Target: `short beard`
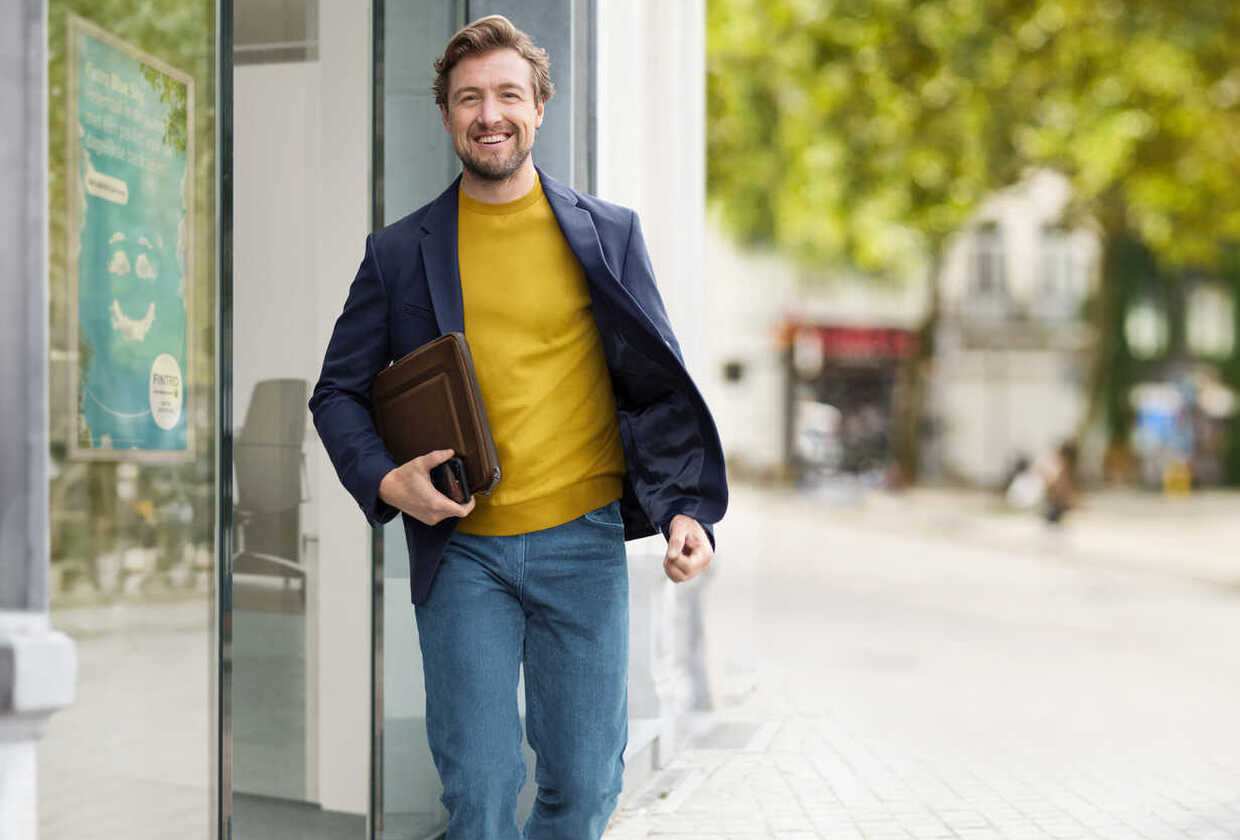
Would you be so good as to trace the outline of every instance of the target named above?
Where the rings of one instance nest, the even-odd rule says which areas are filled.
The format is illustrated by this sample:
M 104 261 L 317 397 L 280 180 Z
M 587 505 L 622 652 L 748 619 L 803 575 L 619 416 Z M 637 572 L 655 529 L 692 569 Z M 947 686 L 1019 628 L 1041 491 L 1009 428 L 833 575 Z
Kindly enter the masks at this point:
M 464 168 L 473 175 L 481 179 L 496 182 L 505 180 L 512 176 L 525 162 L 529 158 L 531 151 L 530 147 L 522 150 L 515 151 L 508 159 L 497 161 L 493 163 L 485 163 L 477 159 L 471 154 L 458 152 L 458 157 L 461 161 Z

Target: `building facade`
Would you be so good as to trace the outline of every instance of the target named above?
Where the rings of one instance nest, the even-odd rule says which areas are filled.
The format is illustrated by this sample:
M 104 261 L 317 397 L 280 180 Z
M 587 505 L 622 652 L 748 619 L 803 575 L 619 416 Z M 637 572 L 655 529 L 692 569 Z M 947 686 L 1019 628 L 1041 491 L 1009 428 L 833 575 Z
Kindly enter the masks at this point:
M 481 15 L 502 12 L 549 50 L 556 87 L 534 153 L 541 168 L 562 181 L 638 210 L 665 301 L 692 369 L 712 326 L 699 314 L 707 291 L 704 256 L 704 3 L 598 2 L 591 0 L 263 0 L 251 3 L 12 0 L 4 4 L 6 76 L 26 132 L 5 136 L 4 175 L 25 185 L 25 202 L 5 210 L 6 276 L 16 307 L 0 372 L 29 398 L 8 405 L 4 432 L 27 457 L 3 463 L 4 559 L 0 624 L 0 747 L 0 835 L 17 838 L 105 836 L 430 838 L 446 821 L 425 737 L 420 661 L 400 525 L 372 531 L 336 479 L 304 407 L 333 325 L 360 260 L 365 236 L 436 196 L 459 166 L 431 95 L 432 62 L 456 28 Z M 632 786 L 673 756 L 702 693 L 690 637 L 695 591 L 663 579 L 661 538 L 630 543 L 632 655 L 627 786 Z M 53 720 L 38 752 L 39 806 L 33 794 L 40 721 L 73 699 L 75 642 L 82 664 L 77 701 Z M 107 729 L 90 761 L 82 761 L 76 740 Z
M 1095 283 L 1099 245 L 1087 224 L 1066 228 L 1061 221 L 1069 195 L 1065 179 L 1044 171 L 990 197 L 948 245 L 939 282 L 940 317 L 922 426 L 921 473 L 925 479 L 987 486 L 999 482 L 1017 456 L 1042 453 L 1077 433 L 1086 407 L 1085 377 L 1092 332 L 1083 307 Z M 728 407 L 720 424 L 729 458 L 762 472 L 811 470 L 817 475 L 865 475 L 878 482 L 892 461 L 893 416 L 902 397 L 900 367 L 913 355 L 930 300 L 925 277 L 879 279 L 810 271 L 776 255 L 741 251 L 720 234 L 713 234 L 709 271 L 726 293 L 718 296 L 716 322 L 729 325 L 710 343 L 712 403 Z
M 1063 213 L 1070 196 L 1067 180 L 1055 173 L 1039 172 L 1017 185 L 990 196 L 946 251 L 940 287 L 941 316 L 935 347 L 929 411 L 934 432 L 923 458 L 929 474 L 982 486 L 998 485 L 1018 457 L 1034 458 L 1077 436 L 1086 410 L 1089 350 L 1094 337 L 1085 317 L 1084 306 L 1096 283 L 1100 243 L 1088 225 L 1064 226 Z

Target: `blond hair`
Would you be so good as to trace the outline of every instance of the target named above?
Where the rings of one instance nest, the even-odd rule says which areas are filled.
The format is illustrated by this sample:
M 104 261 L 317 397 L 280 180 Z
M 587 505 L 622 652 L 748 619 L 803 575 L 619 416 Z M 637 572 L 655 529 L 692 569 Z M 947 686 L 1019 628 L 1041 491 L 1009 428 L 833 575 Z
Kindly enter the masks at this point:
M 436 103 L 446 110 L 450 72 L 462 59 L 487 53 L 499 49 L 513 49 L 531 65 L 531 80 L 536 102 L 545 103 L 555 93 L 550 74 L 550 64 L 547 52 L 535 45 L 532 39 L 502 15 L 490 15 L 471 22 L 456 33 L 446 45 L 443 55 L 433 63 L 436 74 L 432 87 Z

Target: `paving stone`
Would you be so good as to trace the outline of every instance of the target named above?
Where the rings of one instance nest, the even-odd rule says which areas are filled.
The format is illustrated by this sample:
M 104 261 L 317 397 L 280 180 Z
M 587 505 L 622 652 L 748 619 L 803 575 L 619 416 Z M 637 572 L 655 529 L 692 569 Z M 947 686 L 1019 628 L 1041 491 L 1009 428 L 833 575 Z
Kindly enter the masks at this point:
M 899 838 L 903 840 L 1161 840 L 1240 838 L 1240 719 L 1233 711 L 1240 689 L 1240 646 L 1219 641 L 1240 638 L 1240 611 L 1234 590 L 1178 580 L 1171 568 L 1164 575 L 1119 571 L 1074 553 L 1071 564 L 973 534 L 916 532 L 899 523 L 838 518 L 836 510 L 777 503 L 742 489 L 718 531 L 721 562 L 706 605 L 706 639 L 719 650 L 740 649 L 756 635 L 761 639 L 757 690 L 725 714 L 766 722 L 772 734 L 762 753 L 729 754 L 690 802 L 750 802 L 766 833 L 736 827 L 727 833 L 772 839 L 800 818 L 823 838 Z M 1218 505 L 1208 528 L 1240 534 Z M 1082 545 L 1120 544 L 1121 535 L 1082 534 Z M 1110 513 L 1088 519 L 1090 529 L 1121 528 Z M 1162 528 L 1152 517 L 1137 517 L 1140 529 Z M 749 627 L 729 617 L 753 614 Z

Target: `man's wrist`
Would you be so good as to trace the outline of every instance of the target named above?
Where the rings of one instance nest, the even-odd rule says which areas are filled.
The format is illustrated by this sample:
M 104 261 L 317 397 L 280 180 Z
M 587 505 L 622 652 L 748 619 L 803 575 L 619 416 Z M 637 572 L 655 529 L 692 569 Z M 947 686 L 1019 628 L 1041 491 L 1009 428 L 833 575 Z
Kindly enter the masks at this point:
M 397 468 L 394 468 L 387 471 L 380 480 L 377 494 L 380 500 L 389 505 L 397 507 L 393 499 L 394 484 L 396 480 L 394 474 Z
M 698 522 L 692 514 L 678 511 L 670 516 L 663 524 L 660 529 L 665 536 L 669 535 L 673 523 L 678 516 L 683 516 L 693 521 Z

